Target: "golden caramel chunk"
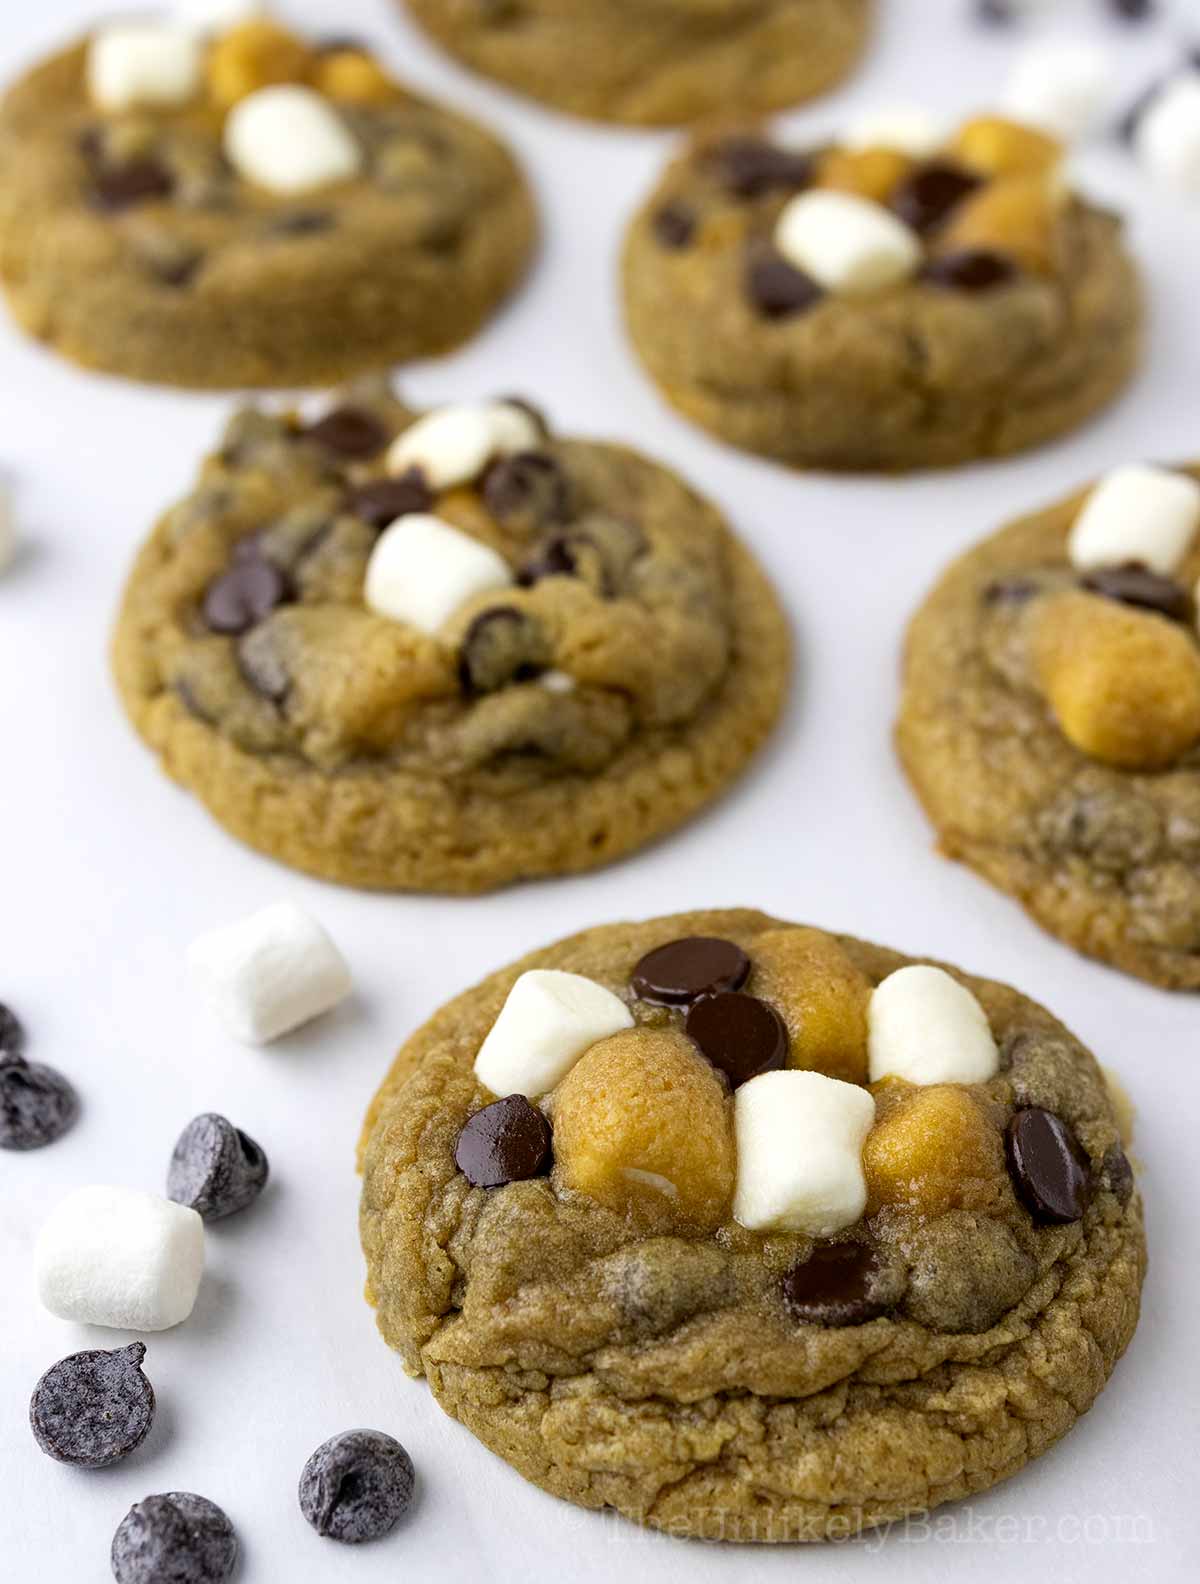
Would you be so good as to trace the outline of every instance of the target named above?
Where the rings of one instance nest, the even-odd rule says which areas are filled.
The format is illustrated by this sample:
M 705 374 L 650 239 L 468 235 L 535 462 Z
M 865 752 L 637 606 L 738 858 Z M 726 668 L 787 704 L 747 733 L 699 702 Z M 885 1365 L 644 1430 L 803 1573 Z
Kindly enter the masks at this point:
M 372 105 L 394 102 L 402 92 L 374 58 L 362 51 L 348 49 L 334 51 L 319 57 L 313 69 L 313 85 L 321 92 L 333 99 L 344 103 Z
M 789 1067 L 820 1072 L 849 1083 L 867 1082 L 867 1007 L 873 987 L 834 938 L 815 929 L 793 928 L 768 931 L 757 938 L 752 949 L 754 968 L 749 990 L 775 1007 L 783 1018 L 789 1033 Z
M 1036 675 L 1063 733 L 1072 744 L 1091 757 L 1120 768 L 1149 770 L 1166 768 L 1200 740 L 1200 649 L 1190 631 L 1166 618 L 1084 592 L 1070 590 L 1045 601 L 1039 611 L 1031 640 Z
M 698 1230 L 713 1230 L 728 1218 L 736 1176 L 732 1105 L 722 1079 L 680 1031 L 642 1026 L 598 1042 L 581 1057 L 554 1092 L 553 1112 L 555 1175 L 561 1185 L 589 1195 L 613 1211 Z
M 817 186 L 851 193 L 884 204 L 900 184 L 915 168 L 915 160 L 899 151 L 880 147 L 857 150 L 834 148 L 822 157 L 817 176 Z
M 234 28 L 217 40 L 209 56 L 207 69 L 209 89 L 214 100 L 224 108 L 230 108 L 248 95 L 267 86 L 306 81 L 313 66 L 313 52 L 295 35 L 267 20 L 250 20 Z
M 1041 175 L 1015 175 L 991 181 L 959 205 L 940 240 L 947 250 L 980 249 L 1007 253 L 1035 272 L 1050 273 L 1055 263 L 1055 229 L 1064 198 L 1055 181 Z
M 982 116 L 966 122 L 949 147 L 949 152 L 962 163 L 983 174 L 991 176 L 1040 175 L 1054 171 L 1063 157 L 1064 149 L 1058 141 L 1033 127 L 998 116 Z
M 984 1209 L 994 1206 L 1007 1181 L 1001 1133 L 966 1089 L 951 1085 L 937 1085 L 901 1093 L 887 1081 L 878 1088 L 888 1090 L 887 1097 L 876 1096 L 880 1119 L 867 1137 L 863 1153 L 863 1166 L 868 1189 L 868 1214 L 886 1205 L 910 1207 L 933 1217 L 954 1209 Z

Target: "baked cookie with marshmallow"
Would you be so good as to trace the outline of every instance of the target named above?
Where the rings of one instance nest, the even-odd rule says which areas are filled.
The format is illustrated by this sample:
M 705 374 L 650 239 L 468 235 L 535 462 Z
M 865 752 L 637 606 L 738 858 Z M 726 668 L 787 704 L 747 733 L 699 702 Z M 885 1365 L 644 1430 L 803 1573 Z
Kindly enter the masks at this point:
M 1063 171 L 1064 146 L 1046 132 L 998 115 L 981 115 L 955 128 L 918 109 L 899 107 L 866 115 L 834 140 L 815 146 L 786 146 L 755 125 L 706 132 L 673 162 L 631 224 L 624 251 L 624 311 L 635 349 L 670 404 L 724 440 L 794 467 L 898 472 L 1005 455 L 1064 434 L 1111 400 L 1137 368 L 1142 334 L 1141 288 L 1117 218 L 1072 192 Z
M 418 414 L 406 408 L 382 380 L 349 388 L 306 414 L 248 409 L 234 417 L 190 494 L 165 514 L 137 560 L 125 594 L 113 644 L 117 684 L 131 720 L 164 764 L 235 835 L 287 864 L 350 886 L 471 893 L 527 877 L 573 872 L 606 863 L 674 827 L 714 797 L 743 770 L 780 713 L 791 663 L 787 625 L 770 584 L 715 508 L 667 469 L 623 447 L 557 436 L 539 412 L 515 398 L 470 401 Z
M 411 1375 L 424 1375 L 440 1405 L 525 1476 L 556 1495 L 682 1535 L 743 1542 L 836 1540 L 987 1489 L 1051 1446 L 1093 1402 L 1134 1331 L 1145 1258 L 1140 1203 L 1110 1088 L 1092 1056 L 1050 1013 L 1011 988 L 862 942 L 743 910 L 718 910 L 594 928 L 523 958 L 449 1003 L 407 1041 L 370 1108 L 363 1135 L 361 1229 L 378 1326 Z
M 1006 527 L 953 564 L 919 610 L 909 631 L 898 733 L 899 754 L 947 855 L 962 860 L 1016 899 L 1051 933 L 1087 954 L 1165 988 L 1200 990 L 1200 639 L 1196 617 L 1200 556 L 1200 470 L 1139 463 L 1120 465 L 1090 488 Z
M 365 44 L 304 39 L 257 5 L 199 0 L 181 10 L 100 23 L 79 43 L 30 70 L 0 103 L 0 277 L 19 325 L 79 364 L 145 381 L 204 388 L 319 385 L 451 349 L 476 333 L 520 280 L 532 252 L 537 221 L 525 180 L 505 147 L 477 125 L 408 91 Z

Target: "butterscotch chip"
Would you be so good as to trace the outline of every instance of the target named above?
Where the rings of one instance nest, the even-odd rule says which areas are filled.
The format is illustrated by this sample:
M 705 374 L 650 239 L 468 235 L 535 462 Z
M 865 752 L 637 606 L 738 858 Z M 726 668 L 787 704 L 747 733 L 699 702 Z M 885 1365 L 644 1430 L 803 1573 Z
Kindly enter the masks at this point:
M 949 146 L 949 152 L 968 166 L 989 176 L 1036 175 L 1051 172 L 1063 158 L 1063 146 L 1054 138 L 1028 125 L 997 116 L 981 116 L 968 121 L 959 131 Z
M 884 204 L 914 169 L 915 161 L 909 156 L 897 150 L 882 148 L 856 149 L 833 148 L 820 160 L 815 183 L 819 186 L 849 192 Z
M 927 1215 L 939 1215 L 954 1209 L 993 1209 L 1005 1186 L 1004 1150 L 1000 1131 L 967 1089 L 947 1084 L 914 1089 L 892 1104 L 868 1136 L 862 1157 L 871 1212 L 885 1205 L 909 1207 Z
M 765 933 L 755 945 L 752 992 L 771 1003 L 781 1013 L 789 1035 L 788 1067 L 819 1071 L 830 1077 L 853 1083 L 866 1083 L 868 1060 L 867 1008 L 873 986 L 833 938 L 821 931 L 798 928 Z
M 295 35 L 266 19 L 245 21 L 217 39 L 209 53 L 207 67 L 209 92 L 219 106 L 228 109 L 247 96 L 267 86 L 305 81 L 315 58 L 309 47 Z
M 948 250 L 991 249 L 1016 257 L 1026 268 L 1046 275 L 1054 272 L 1056 261 L 1056 230 L 1065 199 L 1054 183 L 1041 174 L 1018 174 L 991 181 L 965 199 L 941 234 L 941 241 Z
M 313 68 L 312 79 L 315 87 L 330 98 L 344 103 L 380 105 L 395 101 L 403 96 L 400 88 L 371 56 L 356 50 L 343 50 L 319 56 Z

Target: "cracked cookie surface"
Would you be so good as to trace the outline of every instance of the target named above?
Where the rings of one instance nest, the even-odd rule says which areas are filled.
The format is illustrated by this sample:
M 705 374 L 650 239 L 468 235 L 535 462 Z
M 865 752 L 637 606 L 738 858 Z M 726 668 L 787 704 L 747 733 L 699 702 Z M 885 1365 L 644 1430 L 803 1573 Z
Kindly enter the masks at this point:
M 766 111 L 797 103 L 831 87 L 854 66 L 865 45 L 874 8 L 873 0 L 405 0 L 408 9 L 435 38 L 467 65 L 553 107 L 587 117 L 639 125 L 674 125 L 733 110 Z
M 758 1542 L 836 1539 L 990 1487 L 1045 1450 L 1091 1405 L 1134 1331 L 1145 1258 L 1140 1206 L 1109 1094 L 1092 1056 L 1047 1012 L 1009 987 L 955 973 L 981 1004 L 998 1050 L 995 1075 L 979 1083 L 918 1087 L 888 1077 L 867 1090 L 865 998 L 910 961 L 895 952 L 738 909 L 594 928 L 523 959 L 448 1004 L 406 1043 L 373 1103 L 363 1132 L 361 1231 L 380 1329 L 412 1375 L 425 1375 L 439 1403 L 522 1474 L 557 1495 L 684 1535 Z M 765 1000 L 788 1026 L 788 1066 L 858 1075 L 853 1094 L 873 1094 L 877 1116 L 862 1153 L 869 1193 L 865 1215 L 828 1241 L 789 1230 L 751 1231 L 709 1205 L 723 1150 L 705 1147 L 711 1073 L 689 1128 L 671 1113 L 677 1195 L 641 1184 L 621 1212 L 594 1175 L 577 1187 L 580 1131 L 602 1155 L 627 1119 L 627 1140 L 662 1151 L 644 1123 L 656 1091 L 640 1079 L 622 1108 L 613 1074 L 636 1048 L 641 1063 L 664 1061 L 662 1093 L 679 1101 L 687 1043 L 681 1009 L 649 1003 L 634 970 L 651 952 L 682 937 L 715 938 L 744 952 L 741 995 Z M 456 1140 L 493 1097 L 472 1071 L 480 1047 L 521 975 L 545 969 L 585 976 L 626 1004 L 633 1026 L 594 1046 L 540 1105 L 553 1127 L 554 1169 L 528 1163 L 504 1187 L 475 1188 L 455 1165 Z M 1017 1120 L 1050 1112 L 1074 1141 L 1080 1198 L 1069 1225 L 1034 1218 L 1004 1148 Z M 816 1304 L 795 1275 L 842 1260 L 838 1302 Z M 596 1124 L 580 1130 L 584 1099 Z

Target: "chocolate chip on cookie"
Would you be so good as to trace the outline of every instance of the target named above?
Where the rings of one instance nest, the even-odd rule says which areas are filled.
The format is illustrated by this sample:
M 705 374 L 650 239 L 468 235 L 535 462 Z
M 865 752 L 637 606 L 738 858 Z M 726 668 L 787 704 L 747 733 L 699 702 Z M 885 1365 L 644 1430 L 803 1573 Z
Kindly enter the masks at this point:
M 473 1186 L 492 1188 L 545 1175 L 551 1167 L 551 1128 L 544 1115 L 522 1095 L 512 1095 L 495 1102 L 474 1113 L 461 1130 L 455 1148 L 455 1164 Z
M 221 1584 L 232 1577 L 239 1552 L 236 1534 L 226 1514 L 215 1503 L 191 1493 L 175 1492 L 149 1496 L 132 1508 L 115 1533 L 111 1554 L 111 1566 L 117 1584 Z
M 348 405 L 336 408 L 308 427 L 306 437 L 337 457 L 352 461 L 365 461 L 379 455 L 386 447 L 390 439 L 389 431 L 373 414 L 362 408 Z
M 695 237 L 698 225 L 697 213 L 691 206 L 680 201 L 672 201 L 664 204 L 653 214 L 651 222 L 656 238 L 664 248 L 678 251 L 687 248 Z
M 1134 1172 L 1125 1151 L 1119 1144 L 1114 1144 L 1106 1151 L 1101 1163 L 1100 1180 L 1103 1187 L 1115 1195 L 1121 1204 L 1127 1204 L 1134 1189 Z
M 917 169 L 892 195 L 891 206 L 896 215 L 920 235 L 926 235 L 938 229 L 949 217 L 955 208 L 982 185 L 982 177 L 948 161 L 932 161 Z
M 149 156 L 141 156 L 116 164 L 103 164 L 93 170 L 90 179 L 92 202 L 101 210 L 113 213 L 144 203 L 169 197 L 174 189 L 174 179 L 169 171 L 157 160 Z
M 286 663 L 281 653 L 277 635 L 269 623 L 258 625 L 241 637 L 236 647 L 236 662 L 239 673 L 253 691 L 278 706 L 287 698 L 292 686 L 292 679 Z
M 932 285 L 971 293 L 987 291 L 1010 283 L 1016 279 L 1019 272 L 1014 261 L 1004 254 L 982 249 L 964 249 L 950 252 L 931 259 L 921 272 L 921 279 Z
M 248 555 L 208 585 L 201 607 L 205 623 L 213 633 L 236 635 L 244 633 L 267 617 L 274 609 L 294 597 L 287 575 L 267 560 Z
M 209 1113 L 193 1118 L 176 1143 L 168 1169 L 167 1197 L 196 1211 L 206 1222 L 222 1218 L 248 1207 L 262 1192 L 268 1179 L 269 1167 L 266 1155 L 254 1140 L 219 1114 Z
M 709 1061 L 725 1073 L 734 1088 L 763 1073 L 781 1068 L 786 1064 L 788 1052 L 788 1031 L 779 1013 L 768 1003 L 754 996 L 734 991 L 724 991 L 702 998 L 691 1006 L 685 1021 L 685 1032 Z
M 1195 612 L 1194 602 L 1188 590 L 1172 578 L 1153 571 L 1141 563 L 1132 562 L 1119 566 L 1101 568 L 1086 574 L 1080 582 L 1085 590 L 1137 608 L 1151 611 L 1186 625 L 1191 625 Z
M 535 619 L 525 612 L 510 606 L 499 606 L 480 613 L 468 627 L 459 654 L 459 678 L 465 693 L 478 694 L 494 691 L 513 682 L 530 680 L 544 670 L 549 659 L 549 651 L 542 631 Z
M 879 1257 L 869 1247 L 855 1243 L 817 1247 L 809 1258 L 791 1267 L 781 1281 L 783 1301 L 792 1317 L 802 1323 L 830 1326 L 851 1326 L 863 1324 L 882 1315 L 888 1306 L 877 1295 L 880 1273 Z
M 372 528 L 380 532 L 401 516 L 428 511 L 433 503 L 433 494 L 421 473 L 414 468 L 397 477 L 372 480 L 349 491 L 343 501 L 344 510 L 365 522 Z
M 994 579 L 985 586 L 982 597 L 984 605 L 991 607 L 1003 607 L 1024 605 L 1038 594 L 1038 583 L 1033 579 L 1019 574 Z
M 411 1458 L 402 1445 L 387 1434 L 369 1430 L 355 1430 L 332 1437 L 313 1453 L 304 1468 L 299 1485 L 299 1504 L 305 1517 L 319 1535 L 342 1543 L 357 1544 L 372 1541 L 388 1533 L 412 1504 L 416 1476 Z
M 489 466 L 482 483 L 483 498 L 491 514 L 504 526 L 532 532 L 566 520 L 569 509 L 568 484 L 562 469 L 552 456 L 539 451 L 525 451 L 501 459 Z
M 800 191 L 811 184 L 814 174 L 814 162 L 809 154 L 785 149 L 761 139 L 750 137 L 736 137 L 725 140 L 706 151 L 705 158 L 723 187 L 739 198 L 755 199 L 772 192 Z
M 775 319 L 787 318 L 811 309 L 824 295 L 820 286 L 809 276 L 790 263 L 770 244 L 754 243 L 747 251 L 744 273 L 745 290 L 750 301 L 764 317 Z
M 1091 1196 L 1091 1179 L 1088 1159 L 1070 1127 L 1053 1113 L 1037 1106 L 1016 1111 L 1006 1132 L 1006 1149 L 1010 1175 L 1016 1192 L 1036 1221 L 1047 1224 L 1067 1224 L 1082 1218 Z
M 142 1368 L 147 1349 L 140 1341 L 113 1351 L 85 1351 L 66 1357 L 49 1368 L 36 1385 L 30 1407 L 30 1424 L 40 1449 L 55 1460 L 81 1468 L 96 1469 L 112 1466 L 135 1451 L 148 1435 L 155 1414 L 155 1393 Z
M 636 965 L 631 978 L 631 987 L 638 998 L 651 1004 L 675 1007 L 689 1007 L 703 997 L 741 989 L 750 973 L 750 959 L 738 945 L 728 940 L 697 936 L 676 940 L 647 953 Z

